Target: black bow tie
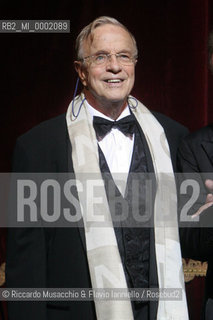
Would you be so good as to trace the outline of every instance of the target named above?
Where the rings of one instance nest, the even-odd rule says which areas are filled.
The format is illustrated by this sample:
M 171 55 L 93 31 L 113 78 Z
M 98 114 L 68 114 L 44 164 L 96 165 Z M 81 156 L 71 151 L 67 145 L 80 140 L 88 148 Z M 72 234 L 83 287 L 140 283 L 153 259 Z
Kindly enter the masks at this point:
M 118 121 L 111 121 L 104 118 L 99 117 L 95 116 L 93 118 L 93 125 L 96 132 L 97 140 L 100 141 L 110 132 L 112 128 L 116 128 L 120 130 L 124 135 L 129 136 L 131 137 L 134 132 L 135 122 L 135 118 L 132 114 L 130 115 L 125 117 Z

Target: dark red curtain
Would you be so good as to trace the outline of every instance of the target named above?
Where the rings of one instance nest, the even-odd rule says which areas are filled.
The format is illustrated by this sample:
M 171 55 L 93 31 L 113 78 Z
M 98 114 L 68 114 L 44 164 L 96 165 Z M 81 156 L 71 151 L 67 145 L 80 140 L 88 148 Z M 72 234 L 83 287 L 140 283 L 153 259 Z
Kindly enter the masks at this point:
M 135 0 L 129 1 L 79 0 L 74 3 L 69 0 L 62 0 L 56 4 L 51 1 L 26 1 L 15 4 L 9 4 L 3 0 L 0 5 L 1 19 L 66 19 L 70 20 L 71 29 L 69 34 L 0 34 L 1 76 L 1 112 L 0 117 L 1 139 L 1 149 L 0 164 L 1 172 L 10 171 L 12 150 L 17 137 L 35 125 L 44 120 L 66 111 L 69 102 L 72 98 L 76 77 L 73 67 L 74 40 L 81 29 L 99 15 L 107 15 L 115 17 L 128 27 L 136 37 L 139 50 L 139 60 L 136 69 L 136 81 L 133 94 L 152 110 L 160 111 L 185 125 L 191 130 L 195 130 L 213 121 L 213 78 L 208 69 L 207 40 L 209 31 L 213 26 L 213 3 L 209 0 Z M 191 320 L 199 319 L 199 311 L 201 303 L 204 282 L 197 279 L 187 285 L 190 304 Z M 5 238 L 6 230 L 0 229 L 0 265 L 5 259 Z

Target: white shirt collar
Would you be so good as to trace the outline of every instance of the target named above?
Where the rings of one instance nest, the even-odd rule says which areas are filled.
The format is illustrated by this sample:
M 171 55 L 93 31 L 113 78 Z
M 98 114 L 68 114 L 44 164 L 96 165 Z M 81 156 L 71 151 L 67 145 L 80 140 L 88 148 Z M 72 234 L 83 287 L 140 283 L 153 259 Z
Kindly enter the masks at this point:
M 95 116 L 101 117 L 111 121 L 114 121 L 111 118 L 105 115 L 101 112 L 97 110 L 88 103 L 86 99 L 86 104 L 89 112 L 93 119 L 94 115 Z M 129 109 L 128 105 L 127 105 L 120 115 L 116 120 L 119 120 L 131 114 Z

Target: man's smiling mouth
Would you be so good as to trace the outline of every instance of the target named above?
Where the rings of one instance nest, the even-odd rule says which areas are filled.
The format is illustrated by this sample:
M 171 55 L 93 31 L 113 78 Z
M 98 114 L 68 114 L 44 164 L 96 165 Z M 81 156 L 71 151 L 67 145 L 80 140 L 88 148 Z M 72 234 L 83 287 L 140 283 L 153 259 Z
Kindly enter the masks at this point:
M 111 83 L 120 83 L 124 80 L 120 79 L 108 79 L 103 81 L 106 81 L 104 82 Z

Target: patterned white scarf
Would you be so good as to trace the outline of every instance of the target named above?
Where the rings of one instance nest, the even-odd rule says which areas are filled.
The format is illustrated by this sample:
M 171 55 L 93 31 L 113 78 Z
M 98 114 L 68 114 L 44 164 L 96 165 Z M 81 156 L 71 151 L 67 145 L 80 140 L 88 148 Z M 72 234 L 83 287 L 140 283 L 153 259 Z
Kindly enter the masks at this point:
M 72 158 L 77 184 L 77 189 L 83 217 L 87 251 L 87 256 L 89 267 L 91 280 L 93 289 L 118 288 L 122 288 L 127 290 L 127 285 L 111 217 L 103 181 L 99 165 L 98 147 L 95 133 L 92 123 L 92 118 L 88 113 L 85 103 L 83 103 L 84 95 L 82 94 L 74 99 L 74 115 L 81 108 L 78 118 L 72 116 L 72 102 L 70 103 L 67 113 L 67 125 L 70 139 L 72 146 Z M 182 290 L 182 299 L 179 301 L 159 300 L 157 316 L 157 320 L 188 320 L 188 315 L 185 292 L 180 248 L 178 231 L 177 216 L 176 190 L 172 166 L 168 144 L 163 128 L 156 119 L 144 105 L 138 101 L 137 109 L 131 108 L 143 131 L 149 147 L 156 175 L 157 187 L 154 210 L 155 238 L 155 244 L 158 279 L 160 289 L 178 288 Z M 130 300 L 105 300 L 95 299 L 96 316 L 98 320 L 132 320 L 134 319 Z M 88 174 L 94 174 L 101 196 L 101 201 L 94 200 L 91 196 L 88 200 L 87 194 L 88 190 L 84 191 L 85 181 Z M 97 221 L 103 221 L 107 221 L 107 226 L 97 227 Z M 129 102 L 134 101 L 130 95 Z

